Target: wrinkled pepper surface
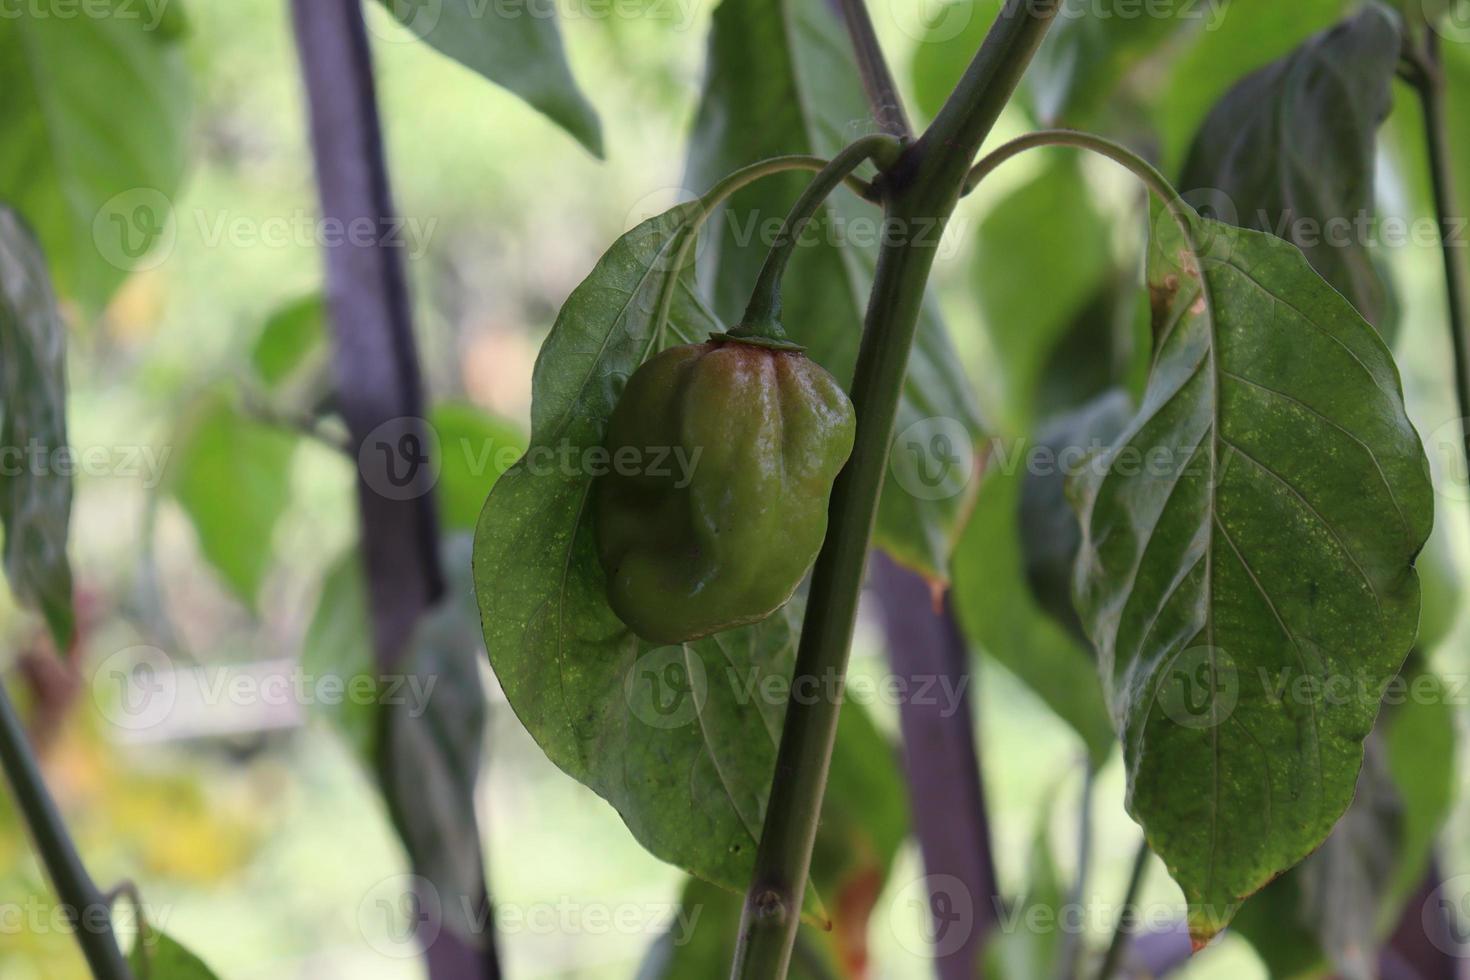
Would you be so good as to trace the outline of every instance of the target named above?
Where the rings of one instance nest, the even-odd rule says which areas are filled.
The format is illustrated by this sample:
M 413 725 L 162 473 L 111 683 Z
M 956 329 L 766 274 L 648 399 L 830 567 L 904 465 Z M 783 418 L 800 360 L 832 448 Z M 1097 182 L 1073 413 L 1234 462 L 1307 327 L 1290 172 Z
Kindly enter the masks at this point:
M 847 395 L 828 372 L 800 352 L 716 337 L 705 343 L 672 347 L 650 358 L 631 376 L 611 416 L 605 443 L 612 464 L 592 488 L 596 539 L 611 608 L 636 635 L 655 644 L 679 643 L 762 620 L 790 599 L 814 561 L 826 534 L 828 503 L 834 479 L 853 450 L 856 418 Z

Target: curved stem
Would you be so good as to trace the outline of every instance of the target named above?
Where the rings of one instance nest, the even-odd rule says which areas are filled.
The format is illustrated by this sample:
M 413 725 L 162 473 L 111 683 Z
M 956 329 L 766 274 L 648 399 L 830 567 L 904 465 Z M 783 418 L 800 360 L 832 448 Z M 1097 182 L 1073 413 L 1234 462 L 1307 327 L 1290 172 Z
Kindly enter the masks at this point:
M 1447 290 L 1447 306 L 1455 369 L 1455 381 L 1466 458 L 1470 461 L 1470 327 L 1467 323 L 1467 276 L 1458 248 L 1450 243 L 1448 235 L 1452 219 L 1462 213 L 1457 205 L 1446 120 L 1445 81 L 1439 50 L 1438 35 L 1431 29 L 1426 35 L 1422 49 L 1411 50 L 1406 57 L 1412 70 L 1407 76 L 1421 102 L 1435 208 L 1438 219 Z
M 1180 195 L 1160 170 L 1122 144 L 1089 133 L 1066 129 L 1047 129 L 1027 134 L 1002 145 L 975 164 L 968 173 L 964 185 L 964 193 L 969 193 L 984 179 L 1006 162 L 1026 151 L 1045 146 L 1066 146 L 1089 150 L 1110 159 L 1126 168 L 1141 180 L 1167 205 L 1183 204 Z
M 1150 850 L 1146 841 L 1140 843 L 1134 861 L 1128 885 L 1123 899 L 1114 933 L 1099 970 L 1098 980 L 1109 980 L 1117 970 L 1133 928 L 1133 920 L 1137 917 L 1132 908 L 1136 905 L 1147 867 Z
M 879 134 L 859 139 L 840 152 L 812 180 L 793 204 L 763 265 L 741 323 L 729 333 L 733 336 L 759 336 L 777 340 L 785 339 L 779 324 L 781 280 L 802 233 L 826 199 L 857 167 L 870 159 L 877 159 L 880 166 L 891 165 L 901 149 L 901 144 L 893 137 Z
M 31 833 L 37 851 L 66 914 L 76 932 L 77 941 L 96 980 L 131 980 L 132 976 L 112 930 L 110 906 L 85 869 L 30 750 L 28 740 L 4 685 L 0 682 L 0 764 L 5 771 L 19 809 Z
M 813 573 L 791 689 L 835 692 L 834 696 L 789 699 L 750 887 L 746 897 L 732 972 L 735 980 L 782 980 L 787 975 L 828 775 L 865 562 L 887 467 L 897 408 L 929 275 L 938 254 L 939 236 L 958 202 L 968 167 L 1010 98 L 1059 9 L 1059 0 L 1007 0 L 988 38 L 932 126 L 884 174 L 885 219 L 884 236 L 850 392 L 857 419 L 856 447 L 834 486 L 829 509 L 829 529 Z

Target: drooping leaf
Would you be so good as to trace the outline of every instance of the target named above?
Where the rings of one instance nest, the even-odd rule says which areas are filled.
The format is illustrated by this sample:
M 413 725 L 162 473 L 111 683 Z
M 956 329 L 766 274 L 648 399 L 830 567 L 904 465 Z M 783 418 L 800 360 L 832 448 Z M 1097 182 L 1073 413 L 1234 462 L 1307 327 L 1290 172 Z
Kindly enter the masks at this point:
M 13 204 L 33 227 L 53 265 L 61 294 L 100 308 L 129 271 L 161 262 L 172 242 L 171 201 L 180 184 L 186 162 L 189 77 L 180 49 L 167 30 L 158 30 L 153 5 L 106 0 L 87 16 L 62 17 L 34 5 L 20 5 L 0 21 L 0 199 Z
M 625 380 L 648 355 L 668 344 L 699 340 L 722 327 L 698 301 L 691 266 L 673 259 L 700 205 L 691 202 L 648 220 L 620 238 L 567 300 L 539 355 L 534 382 L 531 442 L 525 457 L 499 477 L 480 517 L 474 549 L 475 584 L 490 661 L 516 716 L 554 763 L 612 803 L 638 841 L 656 856 L 726 889 L 745 889 L 762 820 L 786 698 L 770 696 L 769 684 L 783 684 L 793 665 L 797 611 L 789 605 L 761 624 L 680 646 L 652 648 L 635 637 L 607 606 L 604 573 L 596 556 L 587 500 L 594 475 L 587 450 L 601 446 L 606 422 Z M 659 297 L 666 285 L 672 289 L 668 322 L 659 327 Z
M 714 14 L 705 86 L 693 131 L 686 184 L 701 189 L 740 166 L 777 155 L 809 153 L 828 158 L 874 128 L 846 33 L 825 0 L 724 0 Z M 966 379 L 934 309 L 925 308 L 895 429 L 902 445 L 919 444 L 934 482 L 930 487 L 896 465 L 880 501 L 876 542 L 896 559 L 936 581 L 947 578 L 948 557 L 974 496 L 970 471 L 981 426 Z M 828 200 L 793 256 L 783 287 L 783 324 L 810 355 L 845 384 L 852 376 L 883 226 L 881 212 L 843 188 Z M 717 314 L 732 323 L 740 317 L 773 238 L 808 177 L 793 175 L 764 180 L 737 193 L 710 219 L 713 231 L 700 256 Z M 909 229 L 914 237 L 938 235 L 937 227 Z
M 216 975 L 196 956 L 168 935 L 148 925 L 139 936 L 128 958 L 128 964 L 136 980 L 216 980 Z
M 1037 585 L 1046 588 L 1044 567 L 1060 555 L 1077 553 L 1075 522 L 1053 514 L 1041 520 L 1047 504 L 1024 491 L 1048 495 L 1044 485 L 1062 480 L 1053 450 L 1039 452 L 1025 440 L 996 442 L 987 459 L 976 506 L 954 556 L 953 601 L 960 623 L 969 639 L 1023 681 L 1080 735 L 1094 763 L 1100 765 L 1113 748 L 1114 734 L 1100 687 L 1093 682 L 1097 665 L 1084 639 L 1073 635 L 1051 611 L 1058 603 L 1039 599 Z M 1083 411 L 1066 426 L 1070 434 L 1056 438 L 1083 447 L 1116 433 L 1128 400 L 1116 396 Z M 1023 517 L 1026 507 L 1032 510 L 1029 528 Z
M 499 475 L 515 463 L 526 448 L 526 437 L 516 426 L 467 403 L 442 403 L 431 409 L 429 422 L 437 437 L 440 459 L 438 480 L 435 487 L 441 522 L 448 531 L 473 531 L 485 500 Z
M 1057 153 L 1037 176 L 997 204 L 980 223 L 973 263 L 975 290 L 985 326 L 995 348 L 1005 406 L 1007 431 L 1026 432 L 1037 410 L 1037 390 L 1050 354 L 1079 314 L 1107 280 L 1113 267 L 1109 224 L 1095 206 L 1074 153 Z
M 300 439 L 294 434 L 243 416 L 229 397 L 219 393 L 205 397 L 188 415 L 169 474 L 169 489 L 192 522 L 203 554 L 231 590 L 245 603 L 253 604 L 272 558 L 274 526 L 290 499 L 290 462 Z
M 555 8 L 532 10 L 529 6 L 488 3 L 483 0 L 379 0 L 411 33 L 454 60 L 513 93 L 565 130 L 598 158 L 603 154 L 601 127 L 596 113 L 576 84 L 565 56 L 556 18 L 547 14 Z
M 4 529 L 4 565 L 9 584 L 20 602 L 41 611 L 60 649 L 68 647 L 73 633 L 72 576 L 66 551 L 73 489 L 62 454 L 69 452 L 66 427 L 66 332 L 58 313 L 44 256 L 15 212 L 0 205 L 0 444 L 14 460 L 0 477 L 0 520 Z
M 1361 314 L 1391 337 L 1386 287 L 1369 249 L 1373 214 L 1377 131 L 1392 106 L 1391 87 L 1399 60 L 1401 41 L 1397 18 L 1381 7 L 1370 5 L 1355 17 L 1309 39 L 1289 55 L 1244 78 L 1225 94 L 1196 134 L 1179 189 L 1214 212 L 1211 217 L 1285 238 L 1300 247 L 1318 273 L 1355 305 Z
M 1290 3 L 1230 3 L 1221 8 L 1209 29 L 1195 33 L 1187 49 L 1173 65 L 1167 84 L 1157 86 L 1152 113 L 1162 137 L 1164 165 L 1171 171 L 1179 165 L 1201 123 L 1226 90 L 1249 73 L 1290 52 L 1310 36 L 1338 22 L 1357 0 L 1294 0 Z
M 1420 439 L 1405 415 L 1398 371 L 1381 339 L 1347 302 L 1316 275 L 1296 248 L 1273 237 L 1190 216 L 1190 245 L 1170 221 L 1158 219 L 1148 275 L 1155 308 L 1156 354 L 1141 412 L 1097 466 L 1087 468 L 1072 490 L 1084 536 L 1076 574 L 1076 606 L 1100 656 L 1100 669 L 1122 740 L 1129 779 L 1127 806 L 1186 894 L 1192 937 L 1203 943 L 1228 923 L 1238 903 L 1321 844 L 1350 801 L 1383 686 L 1394 676 L 1413 642 L 1420 607 L 1414 560 L 1428 536 L 1434 501 Z M 1285 675 L 1306 683 L 1306 697 L 1274 698 L 1271 679 Z M 1349 694 L 1323 697 L 1329 680 Z

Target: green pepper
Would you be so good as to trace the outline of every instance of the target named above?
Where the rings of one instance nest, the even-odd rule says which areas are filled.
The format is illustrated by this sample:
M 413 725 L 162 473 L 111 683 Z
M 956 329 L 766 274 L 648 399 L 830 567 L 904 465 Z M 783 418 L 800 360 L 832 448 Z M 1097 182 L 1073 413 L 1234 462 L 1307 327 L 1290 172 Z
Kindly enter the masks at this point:
M 606 439 L 609 467 L 592 488 L 597 547 L 612 609 L 635 634 L 654 644 L 679 643 L 762 620 L 789 600 L 814 561 L 826 534 L 828 502 L 834 480 L 855 444 L 855 417 L 850 401 L 834 377 L 795 348 L 734 340 L 719 334 L 706 343 L 673 347 L 654 356 L 632 374 L 611 416 Z

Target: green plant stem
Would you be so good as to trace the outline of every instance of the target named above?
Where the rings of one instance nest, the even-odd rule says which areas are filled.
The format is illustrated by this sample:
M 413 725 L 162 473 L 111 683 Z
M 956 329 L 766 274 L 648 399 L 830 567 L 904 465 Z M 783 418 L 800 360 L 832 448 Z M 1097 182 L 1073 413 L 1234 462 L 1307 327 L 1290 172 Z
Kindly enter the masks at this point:
M 1132 923 L 1134 916 L 1131 909 L 1136 905 L 1147 867 L 1151 849 L 1145 841 L 1140 843 L 1133 864 L 1128 885 L 1119 912 L 1118 920 L 1110 943 L 1098 972 L 1098 980 L 1110 980 L 1118 968 L 1133 928 Z
M 112 931 L 110 905 L 88 874 L 66 830 L 60 814 L 45 785 L 22 726 L 4 685 L 0 682 L 0 759 L 19 809 L 29 829 L 39 855 L 56 892 L 75 929 L 77 940 L 96 980 L 131 980 L 132 976 Z
M 1466 460 L 1470 465 L 1470 326 L 1467 321 L 1467 278 L 1460 247 L 1452 246 L 1448 237 L 1451 220 L 1461 215 L 1456 198 L 1446 121 L 1445 80 L 1439 52 L 1438 36 L 1431 30 L 1426 32 L 1423 48 L 1410 56 L 1413 72 L 1409 78 L 1421 102 L 1433 195 L 1439 227 L 1447 290 L 1447 306 L 1455 369 L 1455 381 Z
M 959 198 L 970 163 L 999 116 L 1058 11 L 1058 0 L 1008 0 L 989 36 L 934 124 L 882 177 L 886 200 L 885 233 L 850 392 L 857 416 L 856 449 L 834 487 L 829 513 L 829 531 L 815 566 L 797 658 L 793 689 L 827 690 L 828 678 L 839 693 L 844 678 L 867 554 L 888 459 L 898 401 L 930 271 L 937 256 L 939 235 Z M 834 745 L 841 697 L 789 700 L 752 880 L 744 906 L 732 974 L 738 980 L 781 980 L 787 975 Z
M 763 264 L 741 323 L 729 332 L 731 336 L 761 336 L 776 340 L 785 339 L 779 323 L 781 308 L 780 288 L 783 275 L 806 227 L 826 199 L 854 170 L 868 160 L 875 159 L 881 167 L 892 164 L 901 150 L 901 144 L 890 135 L 872 135 L 860 139 L 843 149 L 812 179 L 789 211 L 782 228 Z
M 864 0 L 831 0 L 833 6 L 837 7 L 847 27 L 855 58 L 874 120 L 885 133 L 907 139 L 912 133 L 897 86 L 883 54 Z

